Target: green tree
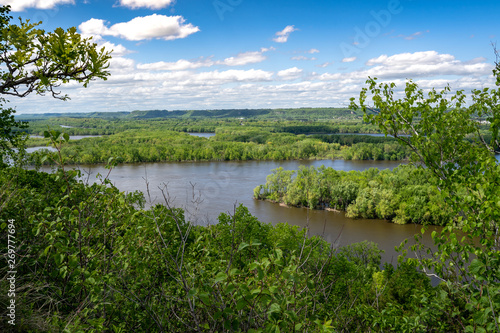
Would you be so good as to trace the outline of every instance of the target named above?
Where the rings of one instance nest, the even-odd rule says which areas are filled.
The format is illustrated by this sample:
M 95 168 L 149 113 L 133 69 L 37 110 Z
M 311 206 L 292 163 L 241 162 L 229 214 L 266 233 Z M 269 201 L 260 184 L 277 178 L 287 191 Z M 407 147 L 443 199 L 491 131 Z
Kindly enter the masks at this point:
M 48 92 L 55 98 L 65 100 L 69 97 L 58 92 L 57 88 L 62 84 L 74 81 L 82 83 L 85 88 L 94 79 L 106 79 L 109 74 L 107 70 L 109 66 L 110 52 L 106 52 L 103 48 L 98 50 L 96 44 L 91 42 L 91 38 L 83 38 L 76 31 L 75 27 L 67 29 L 58 28 L 53 32 L 46 32 L 36 27 L 42 22 L 33 23 L 19 19 L 19 24 L 11 24 L 10 6 L 0 6 L 0 94 L 21 97 L 25 97 L 32 92 L 43 95 Z M 11 108 L 3 108 L 0 117 L 0 161 L 6 155 L 12 155 L 9 147 L 21 147 L 24 139 L 19 129 L 26 128 L 27 124 L 15 120 L 13 116 L 15 111 Z M 5 98 L 0 98 L 0 108 L 6 102 Z
M 426 94 L 412 81 L 407 82 L 403 98 L 395 98 L 395 84 L 378 84 L 375 77 L 367 80 L 368 87 L 361 90 L 358 105 L 352 97 L 350 106 L 363 109 L 365 120 L 377 125 L 385 134 L 394 136 L 414 152 L 416 161 L 424 165 L 439 178 L 438 186 L 445 201 L 452 207 L 457 225 L 466 235 L 459 234 L 451 224 L 439 234 L 433 232 L 432 236 L 437 247 L 435 252 L 430 251 L 430 258 L 420 260 L 420 267 L 429 274 L 435 274 L 443 283 L 443 289 L 453 304 L 442 310 L 448 319 L 456 322 L 460 330 L 468 332 L 500 331 L 500 280 L 500 236 L 499 232 L 500 210 L 500 166 L 492 153 L 500 153 L 498 133 L 500 125 L 500 67 L 498 53 L 495 49 L 497 60 L 493 72 L 498 89 L 472 90 L 471 104 L 467 106 L 465 93 L 460 90 L 452 94 L 449 86 L 440 91 L 433 89 Z M 484 130 L 479 120 L 488 121 L 488 128 Z M 368 105 L 367 98 L 372 98 L 373 106 Z M 422 245 L 413 250 L 423 249 Z

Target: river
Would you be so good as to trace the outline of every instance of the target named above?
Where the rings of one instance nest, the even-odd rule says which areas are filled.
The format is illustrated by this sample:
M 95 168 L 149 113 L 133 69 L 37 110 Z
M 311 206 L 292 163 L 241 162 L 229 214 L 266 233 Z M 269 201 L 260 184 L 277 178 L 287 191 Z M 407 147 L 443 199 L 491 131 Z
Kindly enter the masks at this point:
M 339 170 L 362 170 L 372 167 L 392 169 L 401 163 L 396 161 L 355 161 L 333 160 L 303 160 L 301 161 L 273 161 L 154 163 L 126 164 L 120 165 L 113 169 L 109 178 L 120 190 L 128 192 L 138 190 L 147 193 L 146 179 L 149 185 L 151 197 L 147 199 L 150 204 L 164 201 L 160 187 L 166 186 L 165 194 L 170 198 L 172 205 L 184 208 L 188 219 L 194 223 L 204 225 L 216 223 L 218 215 L 222 212 L 233 212 L 235 205 L 244 204 L 260 221 L 274 224 L 282 222 L 303 227 L 307 225 L 311 235 L 321 235 L 330 243 L 340 246 L 366 240 L 375 242 L 384 250 L 383 261 L 395 263 L 398 255 L 393 248 L 407 238 L 413 241 L 413 235 L 420 232 L 421 225 L 398 225 L 381 220 L 359 219 L 355 220 L 346 218 L 344 213 L 300 208 L 288 208 L 270 202 L 253 200 L 253 188 L 266 182 L 266 177 L 274 168 L 281 167 L 288 170 L 294 170 L 302 166 L 318 166 L 323 165 Z M 81 166 L 86 181 L 94 182 L 97 174 L 106 175 L 109 171 L 101 166 Z M 425 237 L 425 243 L 431 244 L 430 237 Z M 427 233 L 440 228 L 434 227 Z
M 382 257 L 383 262 L 396 262 L 398 253 L 393 249 L 405 239 L 409 239 L 409 244 L 413 243 L 413 236 L 421 230 L 421 225 L 398 225 L 381 220 L 353 219 L 346 218 L 344 213 L 298 208 L 288 208 L 270 202 L 253 200 L 253 188 L 266 182 L 266 177 L 272 170 L 280 166 L 287 170 L 296 170 L 300 166 L 331 167 L 337 170 L 364 170 L 371 167 L 382 169 L 398 167 L 399 161 L 355 161 L 333 160 L 303 160 L 301 161 L 255 161 L 233 162 L 191 162 L 122 164 L 113 169 L 109 179 L 122 191 L 128 192 L 137 190 L 147 193 L 146 180 L 148 183 L 151 196 L 148 200 L 150 205 L 164 200 L 160 187 L 165 186 L 172 204 L 185 209 L 187 218 L 194 223 L 204 225 L 216 223 L 218 215 L 222 212 L 233 212 L 235 205 L 244 204 L 254 216 L 263 222 L 276 224 L 281 222 L 303 227 L 308 226 L 311 235 L 321 235 L 330 243 L 340 246 L 367 240 L 377 243 L 385 252 Z M 109 172 L 103 166 L 80 166 L 87 181 L 94 182 L 98 173 L 105 175 Z M 431 245 L 430 233 L 440 227 L 430 227 L 422 239 L 426 245 Z M 495 157 L 500 161 L 500 154 Z M 35 150 L 43 147 L 30 148 Z

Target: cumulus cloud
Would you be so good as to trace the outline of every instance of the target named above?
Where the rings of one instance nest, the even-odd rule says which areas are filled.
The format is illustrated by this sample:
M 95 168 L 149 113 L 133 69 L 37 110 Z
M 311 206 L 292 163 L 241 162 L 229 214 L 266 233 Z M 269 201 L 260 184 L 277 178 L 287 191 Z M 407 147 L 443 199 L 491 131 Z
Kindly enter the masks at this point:
M 277 74 L 277 75 L 280 79 L 287 80 L 293 80 L 299 78 L 302 74 L 303 70 L 296 67 L 295 67 L 279 71 Z
M 268 71 L 252 69 L 248 70 L 239 70 L 215 71 L 205 72 L 199 73 L 194 76 L 195 81 L 199 81 L 201 83 L 206 83 L 217 84 L 233 82 L 244 82 L 265 81 L 269 81 L 272 79 L 273 73 Z
M 111 51 L 112 53 L 112 57 L 115 57 L 122 56 L 133 52 L 127 49 L 127 48 L 120 44 L 115 44 L 107 41 L 102 43 L 98 43 L 98 48 L 104 47 L 106 52 L 107 51 Z
M 267 48 L 263 48 L 265 47 L 261 48 L 261 49 L 260 51 L 264 53 L 264 52 L 273 51 L 277 49 L 275 48 L 271 46 L 272 47 Z
M 245 66 L 243 65 L 258 63 L 263 61 L 267 58 L 262 54 L 275 48 L 261 48 L 261 51 L 251 51 L 239 53 L 235 56 L 216 61 L 212 60 L 212 57 L 206 58 L 201 57 L 201 58 L 194 60 L 189 60 L 181 59 L 174 62 L 166 62 L 162 61 L 148 64 L 139 64 L 138 69 L 144 70 L 167 71 L 192 70 L 203 67 L 210 67 L 215 65 L 232 66 Z
M 401 77 L 409 77 L 413 78 L 420 77 L 430 77 L 446 75 L 465 75 L 478 76 L 490 74 L 492 67 L 490 64 L 484 63 L 468 64 L 455 60 L 453 61 L 433 64 L 431 63 L 427 64 L 423 63 L 407 65 L 401 64 L 393 66 L 382 65 L 376 66 L 369 70 L 368 71 L 371 76 L 375 76 L 388 78 Z
M 275 36 L 277 36 L 272 40 L 279 43 L 283 43 L 287 42 L 289 35 L 293 32 L 298 30 L 292 25 L 288 25 L 281 31 L 276 32 Z
M 131 59 L 122 57 L 112 57 L 110 60 L 110 69 L 114 75 L 115 74 L 116 74 L 124 72 L 129 72 L 135 70 L 135 61 Z
M 86 90 L 76 83 L 60 86 L 64 93 L 68 93 L 72 98 L 70 102 L 60 103 L 34 95 L 16 102 L 16 108 L 20 113 L 39 112 L 92 111 L 125 111 L 155 109 L 259 108 L 269 108 L 311 106 L 331 106 L 346 107 L 349 103 L 349 98 L 358 95 L 368 76 L 377 76 L 380 82 L 395 82 L 397 86 L 394 93 L 397 99 L 403 92 L 406 79 L 411 78 L 424 90 L 434 87 L 440 89 L 449 83 L 452 89 L 461 89 L 468 91 L 474 88 L 494 87 L 494 82 L 491 72 L 493 65 L 483 58 L 459 60 L 449 54 L 441 54 L 434 51 L 383 55 L 370 59 L 365 63 L 357 62 L 359 70 L 340 71 L 331 67 L 321 73 L 307 72 L 297 66 L 273 72 L 257 68 L 249 69 L 226 68 L 226 70 L 209 68 L 213 66 L 229 66 L 223 62 L 227 59 L 251 59 L 250 55 L 256 52 L 266 52 L 265 48 L 258 51 L 244 52 L 225 59 L 215 60 L 211 57 L 137 65 L 133 60 L 121 56 L 113 57 L 110 68 L 112 74 L 108 81 L 95 81 Z
M 96 36 L 100 39 L 102 34 L 103 36 L 108 30 L 108 29 L 105 24 L 105 21 L 100 19 L 91 18 L 90 20 L 84 22 L 79 25 L 79 29 L 84 36 Z
M 158 10 L 167 7 L 172 4 L 175 3 L 175 0 L 120 0 L 120 5 L 126 7 L 133 9 L 142 8 L 150 8 L 148 9 Z
M 218 62 L 218 64 L 221 64 L 229 66 L 240 66 L 253 63 L 258 63 L 263 61 L 267 58 L 262 54 L 264 52 L 260 51 L 251 51 L 253 52 L 248 52 L 240 53 L 234 57 L 230 57 Z
M 380 77 L 419 77 L 447 75 L 453 75 L 476 76 L 487 75 L 491 73 L 492 65 L 485 62 L 486 58 L 476 58 L 465 62 L 455 59 L 454 55 L 446 54 L 440 54 L 435 51 L 424 51 L 426 52 L 404 53 L 390 56 L 384 55 L 368 60 L 366 66 L 375 66 L 368 70 L 372 75 L 376 75 Z
M 63 4 L 75 4 L 74 0 L 2 0 L 0 3 L 2 5 L 10 5 L 13 12 L 22 11 L 28 8 L 47 9 L 51 9 L 58 5 Z
M 455 76 L 475 77 L 482 76 L 490 76 L 493 65 L 486 63 L 484 58 L 477 58 L 467 61 L 462 61 L 455 59 L 454 55 L 446 54 L 440 54 L 435 51 L 426 51 L 424 52 L 406 53 L 396 54 L 391 56 L 385 55 L 370 59 L 365 64 L 371 68 L 345 73 L 326 73 L 319 76 L 319 80 L 340 80 L 344 79 L 355 80 L 360 80 L 365 79 L 369 76 L 392 80 L 396 79 L 437 77 L 450 75 Z
M 128 22 L 118 23 L 108 27 L 104 20 L 93 18 L 80 24 L 79 28 L 83 35 L 112 36 L 134 41 L 155 39 L 172 40 L 186 37 L 201 30 L 190 23 L 186 24 L 185 19 L 181 16 L 169 16 L 155 14 L 142 17 L 137 17 Z
M 174 71 L 189 70 L 204 67 L 209 67 L 215 64 L 213 60 L 202 58 L 195 60 L 194 61 L 181 59 L 175 62 L 166 62 L 162 61 L 153 63 L 145 64 L 140 64 L 136 67 L 141 70 L 166 71 Z
M 443 63 L 447 63 L 455 60 L 455 56 L 448 54 L 440 54 L 435 51 L 422 51 L 424 52 L 406 53 L 397 54 L 390 56 L 386 55 L 382 55 L 376 58 L 369 59 L 366 63 L 367 66 L 380 65 L 384 65 L 388 66 L 395 65 L 403 66 L 415 64 L 423 64 L 427 65 Z
M 356 60 L 358 58 L 356 57 L 345 57 L 347 58 L 343 58 L 342 61 L 342 62 L 346 63 L 347 62 L 352 62 Z
M 316 49 L 312 48 L 314 49 L 310 49 L 309 51 L 306 51 L 306 53 L 314 54 L 315 53 L 319 53 L 320 51 Z

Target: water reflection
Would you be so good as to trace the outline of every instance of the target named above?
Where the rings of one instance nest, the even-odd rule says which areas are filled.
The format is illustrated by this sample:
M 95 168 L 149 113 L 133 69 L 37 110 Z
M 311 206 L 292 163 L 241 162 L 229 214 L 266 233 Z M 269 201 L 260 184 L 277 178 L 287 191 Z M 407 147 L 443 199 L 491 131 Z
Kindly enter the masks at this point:
M 192 132 L 188 132 L 186 133 L 192 136 L 203 137 L 207 138 L 212 137 L 216 135 L 215 133 L 200 133 Z

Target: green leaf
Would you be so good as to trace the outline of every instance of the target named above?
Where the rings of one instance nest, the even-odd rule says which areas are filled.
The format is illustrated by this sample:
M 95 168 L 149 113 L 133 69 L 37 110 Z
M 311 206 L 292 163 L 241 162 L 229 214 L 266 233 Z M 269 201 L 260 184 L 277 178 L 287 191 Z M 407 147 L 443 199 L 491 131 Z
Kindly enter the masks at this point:
M 236 288 L 236 287 L 233 283 L 229 283 L 226 288 L 225 290 L 226 294 L 231 294 Z
M 238 301 L 236 305 L 236 309 L 239 311 L 246 307 L 248 303 L 246 300 L 242 299 L 238 300 Z
M 210 300 L 209 293 L 205 293 L 207 292 L 203 293 L 200 293 L 198 296 L 199 299 L 205 304 L 209 304 Z
M 249 246 L 249 244 L 244 242 L 240 243 L 240 244 L 237 251 L 239 252 L 240 251 Z
M 273 303 L 269 308 L 268 312 L 269 314 L 272 313 L 279 313 L 281 312 L 281 308 L 277 303 Z
M 215 283 L 216 283 L 226 280 L 228 276 L 227 275 L 227 274 L 223 272 L 219 272 L 216 276 L 214 282 Z
M 478 259 L 473 259 L 469 267 L 469 269 L 472 274 L 479 275 L 480 271 L 484 266 Z
M 187 295 L 188 298 L 190 298 L 194 297 L 197 293 L 198 292 L 196 288 L 191 288 L 193 289 L 190 289 Z

